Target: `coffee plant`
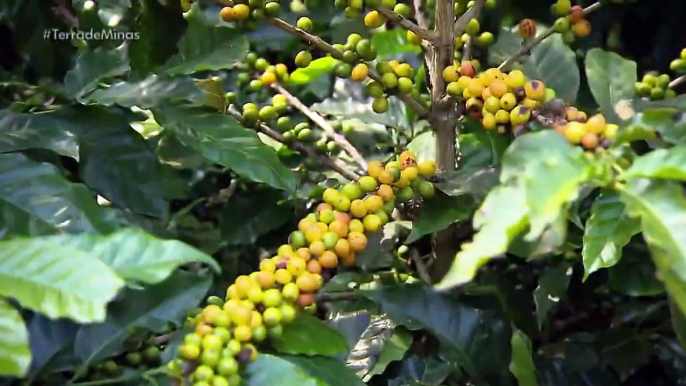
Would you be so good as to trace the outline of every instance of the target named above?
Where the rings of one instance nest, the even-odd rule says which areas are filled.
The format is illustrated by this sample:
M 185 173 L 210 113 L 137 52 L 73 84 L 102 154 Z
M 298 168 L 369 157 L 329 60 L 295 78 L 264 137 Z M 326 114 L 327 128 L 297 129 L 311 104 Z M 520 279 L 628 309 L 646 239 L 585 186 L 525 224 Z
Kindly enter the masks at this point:
M 686 385 L 686 95 L 686 5 L 680 1 L 460 0 L 24 0 L 0 0 L 0 327 L 0 385 L 380 386 L 471 386 Z

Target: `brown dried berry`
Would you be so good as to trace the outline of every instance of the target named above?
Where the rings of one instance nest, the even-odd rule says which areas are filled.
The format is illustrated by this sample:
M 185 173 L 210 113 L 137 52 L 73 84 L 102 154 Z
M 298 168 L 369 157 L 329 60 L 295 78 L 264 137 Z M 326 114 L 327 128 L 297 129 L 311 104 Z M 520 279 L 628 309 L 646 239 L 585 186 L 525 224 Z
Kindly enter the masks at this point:
M 523 19 L 519 24 L 519 32 L 520 36 L 524 39 L 533 38 L 536 34 L 536 23 L 534 20 L 530 19 Z

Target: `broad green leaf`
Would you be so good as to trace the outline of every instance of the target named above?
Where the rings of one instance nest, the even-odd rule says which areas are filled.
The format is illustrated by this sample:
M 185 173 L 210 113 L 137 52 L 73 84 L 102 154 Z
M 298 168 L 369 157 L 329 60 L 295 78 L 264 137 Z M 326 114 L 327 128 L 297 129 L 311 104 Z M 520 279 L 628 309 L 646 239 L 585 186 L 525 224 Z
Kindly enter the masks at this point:
M 471 196 L 461 196 L 455 197 L 442 194 L 437 194 L 436 196 L 422 204 L 419 210 L 419 214 L 413 223 L 412 230 L 405 243 L 412 243 L 417 240 L 426 235 L 434 233 L 446 228 L 457 221 L 468 219 L 476 208 L 480 205 L 481 201 Z
M 49 119 L 50 114 L 19 114 L 13 112 L 9 110 L 0 110 L 0 153 L 5 153 L 40 148 L 49 149 L 61 155 L 74 158 L 78 158 L 78 140 L 74 134 L 64 129 L 59 123 Z
M 562 40 L 561 35 L 556 33 L 546 39 L 532 50 L 530 55 L 522 59 L 522 63 L 513 66 L 522 70 L 527 78 L 540 80 L 549 88 L 555 90 L 558 97 L 569 103 L 575 102 L 580 85 L 580 75 L 575 53 Z M 505 28 L 499 32 L 497 41 L 489 50 L 489 63 L 499 63 L 505 61 L 521 48 L 521 38 L 515 30 L 516 28 L 512 30 Z M 545 32 L 544 28 L 539 28 L 539 35 Z
M 409 323 L 414 326 L 427 329 L 439 339 L 441 351 L 449 363 L 461 367 L 476 384 L 506 384 L 510 374 L 506 371 L 510 361 L 510 327 L 505 321 L 498 318 L 493 312 L 476 309 L 465 305 L 453 294 L 436 292 L 423 285 L 398 285 L 371 291 L 361 291 L 362 295 L 378 303 L 382 312 L 387 314 L 395 323 L 405 325 Z M 502 371 L 492 371 L 499 367 Z
M 510 371 L 517 379 L 519 386 L 538 386 L 538 382 L 535 374 L 536 370 L 533 362 L 531 342 L 528 336 L 523 332 L 519 330 L 514 330 L 511 337 L 512 355 L 512 359 L 509 368 Z
M 677 146 L 677 147 L 657 149 L 637 158 L 631 166 L 622 176 L 625 179 L 642 178 L 653 178 L 686 181 L 686 145 Z
M 661 278 L 670 294 L 677 302 L 682 312 L 686 312 L 686 198 L 680 185 L 676 181 L 661 180 L 635 179 L 629 182 L 626 187 L 621 190 L 621 196 L 626 205 L 630 215 L 640 218 L 643 235 L 650 248 L 651 254 Z
M 476 213 L 473 220 L 474 228 L 478 230 L 472 242 L 464 243 L 460 252 L 456 255 L 449 271 L 439 283 L 435 285 L 436 289 L 443 290 L 467 283 L 474 278 L 479 268 L 492 259 L 506 252 L 509 245 L 528 225 L 528 212 L 525 191 L 521 185 L 510 186 L 506 185 L 500 185 L 492 190 Z
M 619 118 L 615 111 L 615 105 L 622 100 L 629 100 L 635 97 L 635 84 L 637 81 L 637 66 L 634 61 L 628 60 L 613 52 L 603 50 L 599 48 L 593 48 L 586 53 L 585 60 L 585 69 L 590 89 L 603 114 L 609 122 L 619 123 Z
M 349 119 L 358 119 L 367 125 L 374 123 L 398 128 L 401 127 L 409 128 L 410 124 L 407 120 L 405 113 L 405 105 L 397 98 L 393 96 L 389 97 L 389 109 L 385 112 L 381 114 L 375 113 L 372 109 L 370 101 L 360 101 L 347 97 L 329 98 L 319 103 L 315 103 L 310 107 L 315 111 L 323 115 L 329 115 Z
M 0 295 L 16 298 L 23 307 L 40 312 L 51 318 L 67 317 L 82 323 L 102 321 L 106 315 L 106 306 L 124 285 L 124 281 L 116 275 L 114 271 L 96 258 L 73 247 L 46 243 L 41 239 L 17 238 L 0 242 Z
M 499 169 L 490 166 L 479 168 L 461 168 L 456 171 L 438 174 L 439 182 L 434 184 L 437 189 L 450 196 L 466 196 L 473 197 L 477 200 L 482 200 L 492 188 L 498 184 L 499 178 Z
M 31 351 L 29 347 L 29 339 L 28 332 L 21 314 L 10 304 L 5 299 L 0 299 L 0 375 L 22 377 L 28 372 L 32 358 Z
M 621 260 L 609 269 L 608 288 L 620 294 L 635 297 L 664 295 L 666 290 L 663 284 L 656 277 L 656 266 L 652 260 L 645 258 L 651 254 L 648 246 L 639 234 L 632 239 L 630 243 L 623 248 Z
M 200 18 L 200 8 L 198 4 L 194 3 L 186 18 L 189 24 L 185 34 L 181 39 L 178 45 L 179 52 L 168 61 L 161 69 L 167 75 L 191 74 L 201 71 L 211 71 L 231 69 L 236 64 L 244 60 L 249 48 L 248 39 L 241 31 L 221 26 L 217 27 L 206 25 Z
M 261 182 L 281 190 L 294 191 L 296 187 L 296 181 L 294 173 L 283 165 L 274 150 L 261 142 L 255 131 L 245 128 L 234 117 L 209 112 L 203 109 L 187 107 L 175 106 L 154 111 L 155 118 L 165 129 L 173 131 L 181 142 L 201 153 L 206 158 L 214 162 L 230 168 L 238 174 L 256 182 Z
M 624 123 L 617 134 L 616 143 L 623 143 L 644 140 L 656 139 L 658 134 L 661 139 L 671 144 L 682 145 L 686 144 L 686 115 L 676 109 L 668 108 L 657 108 L 653 109 L 649 109 L 635 115 L 629 120 Z
M 306 374 L 304 370 L 297 365 L 285 359 L 269 354 L 259 354 L 256 360 L 248 365 L 245 371 L 245 381 L 246 386 L 272 386 L 276 385 L 285 386 L 330 386 Z
M 20 153 L 0 154 L 0 201 L 31 216 L 36 221 L 51 226 L 56 232 L 77 233 L 83 232 L 96 233 L 107 233 L 116 229 L 116 225 L 103 208 L 99 206 L 89 191 L 84 185 L 71 183 L 64 178 L 54 165 L 43 163 L 32 160 Z
M 485 131 L 478 120 L 467 118 L 459 122 L 461 126 L 459 130 L 458 143 L 460 154 L 460 168 L 480 168 L 490 166 L 496 166 L 500 165 L 503 155 L 510 143 L 509 138 L 494 131 Z
M 400 29 L 387 30 L 374 33 L 371 40 L 373 45 L 377 48 L 377 54 L 381 57 L 406 53 L 422 53 L 421 48 L 418 46 L 410 43 L 407 39 L 407 33 L 405 29 L 399 28 Z
M 230 198 L 223 211 L 221 224 L 222 232 L 222 241 L 228 245 L 243 245 L 255 243 L 259 237 L 284 225 L 294 215 L 294 207 L 289 203 L 278 203 L 285 198 L 280 191 L 272 190 L 257 190 L 244 195 L 237 195 Z
M 139 38 L 129 42 L 129 56 L 132 72 L 130 80 L 143 78 L 154 71 L 154 69 L 164 64 L 177 50 L 177 42 L 183 35 L 186 24 L 180 2 L 170 2 L 164 5 L 156 0 L 142 0 L 140 4 L 140 13 L 135 21 L 135 30 L 140 32 Z
M 93 50 L 87 50 L 80 53 L 76 58 L 74 67 L 66 74 L 64 81 L 66 91 L 72 98 L 79 99 L 84 95 L 96 88 L 99 82 L 107 78 L 123 75 L 130 70 L 127 55 L 127 46 L 123 44 L 115 49 L 111 49 L 105 46 L 101 46 Z
M 174 323 L 177 327 L 184 322 L 188 312 L 198 305 L 201 300 L 206 294 L 211 284 L 211 278 L 203 277 L 178 271 L 173 275 L 159 283 L 140 290 L 127 288 L 122 294 L 121 298 L 109 305 L 106 319 L 101 323 L 86 325 L 79 330 L 75 342 L 75 353 L 81 361 L 82 367 L 95 363 L 110 356 L 118 351 L 123 343 L 129 336 L 134 328 L 140 328 L 150 330 L 158 333 L 164 330 L 168 323 Z
M 324 356 L 309 356 L 281 355 L 282 358 L 296 365 L 308 375 L 316 379 L 318 386 L 364 386 L 365 384 L 347 367 L 345 363 L 336 359 Z
M 392 374 L 398 374 L 388 381 L 388 386 L 441 386 L 450 374 L 457 376 L 463 374 L 448 363 L 438 358 L 422 356 L 415 354 L 404 359 L 400 362 L 398 367 L 394 366 L 395 370 Z
M 34 217 L 28 212 L 22 210 L 6 201 L 0 199 L 0 240 L 20 236 L 38 236 L 55 234 L 56 230 L 53 225 Z
M 107 106 L 117 105 L 127 107 L 136 107 L 147 109 L 172 102 L 185 101 L 204 103 L 208 95 L 199 89 L 191 78 L 182 76 L 168 77 L 153 74 L 139 82 L 118 82 L 111 85 L 107 88 L 98 89 L 83 98 L 87 102 L 96 103 Z
M 69 350 L 68 346 L 72 344 L 80 325 L 68 319 L 51 319 L 41 314 L 34 313 L 27 325 L 29 336 L 29 341 L 32 357 L 30 369 L 26 377 L 31 380 L 41 376 L 50 371 L 44 373 L 44 370 L 49 370 L 48 364 L 52 361 L 59 360 L 63 353 Z
M 321 321 L 312 315 L 300 312 L 293 322 L 284 326 L 284 332 L 282 337 L 274 341 L 274 347 L 279 353 L 290 354 L 301 354 L 311 356 L 318 355 L 333 356 L 347 352 L 348 348 L 347 340 L 337 331 L 327 326 Z
M 546 130 L 540 132 L 527 134 L 517 138 L 507 150 L 503 158 L 502 169 L 500 177 L 502 183 L 513 180 L 520 181 L 526 191 L 526 205 L 530 210 L 529 215 L 531 228 L 524 240 L 530 241 L 537 239 L 549 225 L 555 222 L 567 205 L 578 197 L 581 185 L 589 180 L 592 172 L 592 167 L 585 157 L 583 149 L 571 145 L 563 136 L 552 130 Z
M 568 288 L 572 272 L 569 266 L 565 264 L 559 264 L 548 269 L 542 274 L 538 280 L 538 285 L 533 294 L 536 310 L 536 314 L 539 328 L 543 326 L 548 316 L 548 312 L 566 297 L 567 288 Z
M 412 344 L 412 333 L 405 329 L 399 327 L 394 330 L 390 339 L 384 343 L 384 346 L 379 356 L 378 362 L 371 368 L 365 379 L 367 379 L 372 376 L 383 373 L 391 362 L 402 360 Z
M 594 203 L 591 209 L 590 216 L 585 226 L 582 253 L 585 272 L 584 280 L 592 273 L 603 268 L 608 268 L 616 264 L 622 256 L 622 248 L 630 241 L 631 237 L 640 231 L 640 223 L 635 218 L 629 217 L 624 204 L 617 193 L 612 190 L 603 190 Z
M 217 262 L 211 257 L 189 245 L 177 240 L 166 240 L 158 239 L 140 229 L 134 228 L 124 228 L 109 235 L 105 236 L 83 234 L 79 235 L 62 235 L 43 238 L 47 244 L 62 245 L 77 249 L 99 259 L 113 269 L 119 277 L 129 280 L 135 280 L 150 284 L 157 283 L 166 279 L 180 266 L 190 263 L 199 262 L 209 265 L 218 274 L 221 270 Z
M 312 61 L 308 67 L 304 68 L 300 68 L 294 71 L 290 74 L 289 83 L 287 84 L 297 86 L 307 84 L 311 82 L 319 77 L 329 73 L 333 70 L 337 62 L 337 60 L 332 57 L 323 57 Z
M 432 131 L 427 131 L 415 137 L 409 142 L 407 146 L 407 150 L 414 152 L 418 159 L 423 160 L 436 160 L 436 134 Z

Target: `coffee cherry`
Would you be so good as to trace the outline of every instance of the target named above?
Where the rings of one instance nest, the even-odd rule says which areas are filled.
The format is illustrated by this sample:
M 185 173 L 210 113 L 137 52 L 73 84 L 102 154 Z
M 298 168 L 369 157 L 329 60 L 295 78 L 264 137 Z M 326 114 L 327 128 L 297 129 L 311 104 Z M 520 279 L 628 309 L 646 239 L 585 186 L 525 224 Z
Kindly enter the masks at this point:
M 247 20 L 250 16 L 250 12 L 251 10 L 249 6 L 244 4 L 237 4 L 233 7 L 233 11 L 234 19 L 237 20 Z
M 420 36 L 409 30 L 406 33 L 406 37 L 409 43 L 415 45 L 420 46 L 423 40 Z
M 570 23 L 568 18 L 565 17 L 561 17 L 557 19 L 556 20 L 553 25 L 554 30 L 559 33 L 563 33 L 569 30 L 570 28 Z
M 364 18 L 364 23 L 367 28 L 374 29 L 379 28 L 385 24 L 386 20 L 379 12 L 374 10 L 367 13 Z
M 311 19 L 307 17 L 302 17 L 297 20 L 296 26 L 301 29 L 307 32 L 311 32 L 313 28 L 313 23 Z
M 363 63 L 358 63 L 352 70 L 351 75 L 351 79 L 355 81 L 362 81 L 366 79 L 368 75 L 368 69 L 367 65 Z
M 530 19 L 523 19 L 519 24 L 518 28 L 519 34 L 523 39 L 527 39 L 535 37 L 536 33 L 536 24 L 534 20 Z
M 571 24 L 575 24 L 579 22 L 579 21 L 583 19 L 584 13 L 583 8 L 579 6 L 574 6 L 569 9 L 569 10 L 567 14 L 568 19 Z
M 312 54 L 308 51 L 300 51 L 296 56 L 294 61 L 297 67 L 302 68 L 308 67 L 312 60 Z
M 580 37 L 587 37 L 591 32 L 591 25 L 589 21 L 584 19 L 582 19 L 572 25 L 572 30 L 575 36 Z
M 480 31 L 480 25 L 479 21 L 475 18 L 474 18 L 470 20 L 465 28 L 465 33 L 469 35 L 470 36 L 476 36 Z
M 223 7 L 220 11 L 220 17 L 223 21 L 227 22 L 231 22 L 235 20 L 236 18 L 233 8 L 226 6 L 228 7 Z

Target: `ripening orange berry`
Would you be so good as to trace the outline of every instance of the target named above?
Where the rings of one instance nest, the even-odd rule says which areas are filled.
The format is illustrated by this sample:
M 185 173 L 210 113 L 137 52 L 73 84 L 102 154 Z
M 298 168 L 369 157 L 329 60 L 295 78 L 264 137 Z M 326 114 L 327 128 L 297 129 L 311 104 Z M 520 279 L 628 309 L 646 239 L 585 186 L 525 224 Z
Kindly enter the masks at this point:
M 523 39 L 527 39 L 532 38 L 536 35 L 536 22 L 531 19 L 523 19 L 519 24 L 519 34 Z

